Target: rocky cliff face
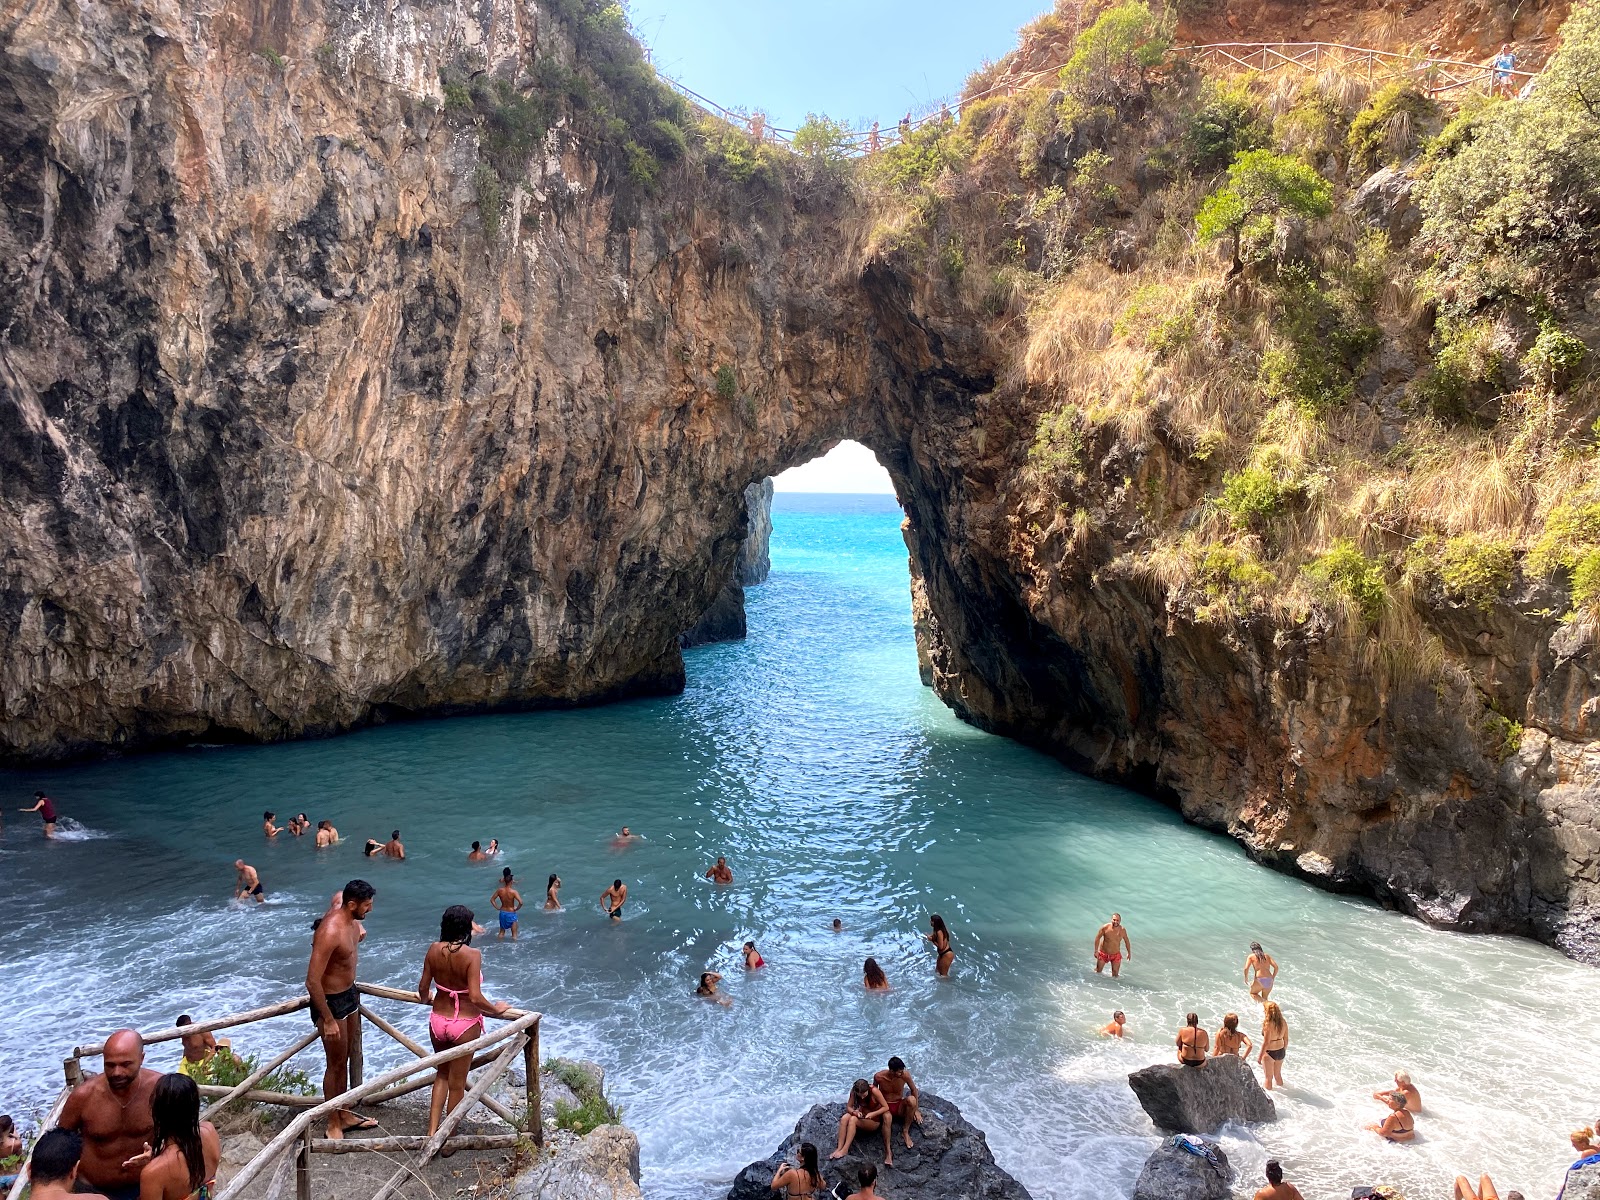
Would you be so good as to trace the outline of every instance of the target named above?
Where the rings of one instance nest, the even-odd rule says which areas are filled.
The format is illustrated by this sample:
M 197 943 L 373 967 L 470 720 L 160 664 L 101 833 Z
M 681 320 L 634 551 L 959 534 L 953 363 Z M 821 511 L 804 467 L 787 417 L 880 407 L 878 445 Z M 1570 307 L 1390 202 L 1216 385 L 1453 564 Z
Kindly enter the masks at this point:
M 271 739 L 335 732 L 399 714 L 584 703 L 682 686 L 679 640 L 733 578 L 746 535 L 746 487 L 851 436 L 874 449 L 905 504 L 924 677 L 967 719 L 1045 747 L 1076 767 L 1165 796 L 1194 820 L 1238 836 L 1262 859 L 1332 886 L 1369 890 L 1443 925 L 1529 932 L 1589 955 L 1600 870 L 1600 665 L 1593 647 L 1531 590 L 1485 613 L 1439 602 L 1433 613 L 1463 671 L 1441 686 L 1386 689 L 1331 623 L 1216 625 L 1108 565 L 1141 528 L 1141 495 L 1174 450 L 1158 436 L 1099 438 L 1080 529 L 1027 482 L 1026 460 L 1042 401 L 1004 382 L 1015 349 L 1004 317 L 892 254 L 867 253 L 867 224 L 837 180 L 798 174 L 789 188 L 735 184 L 691 160 L 640 190 L 561 121 L 504 194 L 484 185 L 482 133 L 442 108 L 439 68 L 462 61 L 515 89 L 543 63 L 572 64 L 564 27 L 526 0 L 65 2 L 7 8 L 0 34 L 0 423 L 0 757 L 15 763 L 190 740 Z M 1475 730 L 1480 686 L 1527 716 L 1521 751 L 1503 763 Z
M 744 596 L 746 587 L 760 585 L 770 574 L 770 537 L 772 530 L 771 508 L 774 482 L 768 477 L 745 488 L 746 533 L 735 560 L 732 576 L 697 622 L 678 639 L 682 648 L 745 638 L 747 630 Z

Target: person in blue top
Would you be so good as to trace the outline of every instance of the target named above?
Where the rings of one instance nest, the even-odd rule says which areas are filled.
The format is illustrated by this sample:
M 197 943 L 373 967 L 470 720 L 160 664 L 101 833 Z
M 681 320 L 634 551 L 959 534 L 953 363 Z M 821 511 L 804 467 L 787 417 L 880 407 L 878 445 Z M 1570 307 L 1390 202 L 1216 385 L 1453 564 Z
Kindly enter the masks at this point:
M 1512 90 L 1517 61 L 1516 54 L 1509 44 L 1504 44 L 1493 61 L 1495 91 L 1508 92 Z

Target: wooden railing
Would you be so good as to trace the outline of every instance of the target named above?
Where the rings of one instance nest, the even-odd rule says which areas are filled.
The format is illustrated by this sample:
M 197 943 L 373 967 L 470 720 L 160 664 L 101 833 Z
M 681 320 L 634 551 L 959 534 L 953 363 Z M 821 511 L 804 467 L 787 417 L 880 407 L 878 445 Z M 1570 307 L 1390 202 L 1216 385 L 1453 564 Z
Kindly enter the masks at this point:
M 338 1096 L 323 1098 L 259 1089 L 257 1085 L 319 1039 L 315 1027 L 234 1086 L 200 1085 L 201 1095 L 210 1101 L 200 1116 L 204 1121 L 237 1101 L 301 1110 L 217 1195 L 217 1200 L 240 1200 L 246 1188 L 276 1162 L 264 1200 L 278 1200 L 293 1173 L 297 1200 L 312 1200 L 311 1154 L 321 1153 L 416 1153 L 415 1160 L 401 1164 L 372 1199 L 387 1200 L 443 1150 L 509 1149 L 524 1137 L 543 1145 L 540 1085 L 540 1013 L 511 1009 L 499 1015 L 507 1024 L 474 1040 L 431 1054 L 365 1003 L 360 1003 L 349 1056 L 350 1087 Z M 337 1110 L 378 1105 L 432 1086 L 434 1069 L 466 1056 L 474 1069 L 487 1067 L 431 1137 L 409 1136 L 330 1139 L 312 1137 L 311 1127 Z M 192 1035 L 251 1024 L 309 1009 L 309 996 L 301 997 L 246 1012 L 140 1035 L 147 1046 Z M 411 1062 L 365 1081 L 362 1029 L 368 1022 L 417 1057 Z M 73 1088 L 85 1080 L 81 1060 L 103 1055 L 104 1044 L 75 1046 L 63 1062 L 65 1086 L 40 1127 L 47 1130 L 57 1122 Z M 520 1056 L 525 1074 L 526 1109 L 522 1119 L 488 1093 Z M 454 1131 L 471 1108 L 481 1104 L 514 1130 L 503 1134 L 455 1135 Z M 416 993 L 378 985 L 357 983 L 358 992 L 365 997 L 423 1005 Z M 27 1178 L 21 1171 L 6 1200 L 20 1200 Z M 421 1080 L 410 1078 L 420 1072 L 429 1072 Z
M 1370 85 L 1398 79 L 1408 81 L 1437 100 L 1455 100 L 1467 94 L 1489 94 L 1507 83 L 1519 91 L 1535 74 L 1524 71 L 1501 71 L 1491 64 L 1487 65 L 1324 42 L 1302 43 L 1277 42 L 1271 43 L 1225 43 L 1179 47 L 1174 51 L 1201 65 L 1225 66 L 1265 74 L 1283 71 L 1302 71 L 1316 75 L 1328 70 L 1365 78 Z

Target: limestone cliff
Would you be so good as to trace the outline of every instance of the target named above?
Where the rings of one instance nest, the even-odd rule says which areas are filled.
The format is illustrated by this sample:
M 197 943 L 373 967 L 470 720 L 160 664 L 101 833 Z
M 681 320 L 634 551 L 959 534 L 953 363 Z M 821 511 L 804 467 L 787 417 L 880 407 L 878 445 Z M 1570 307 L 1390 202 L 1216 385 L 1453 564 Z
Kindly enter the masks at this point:
M 745 490 L 746 534 L 740 546 L 731 577 L 696 623 L 678 638 L 683 648 L 745 638 L 747 630 L 744 593 L 746 588 L 764 583 L 770 572 L 770 537 L 772 530 L 771 508 L 774 482 L 768 478 L 749 485 Z
M 1120 558 L 1205 509 L 1212 480 L 1164 395 L 1143 422 L 1084 424 L 1070 483 L 1042 486 L 1030 451 L 1063 393 L 1027 378 L 1024 318 L 1013 298 L 973 286 L 980 237 L 920 256 L 885 236 L 838 172 L 689 152 L 667 164 L 599 118 L 570 20 L 522 0 L 284 0 L 31 0 L 0 19 L 0 552 L 0 758 L 19 763 L 194 740 L 273 739 L 335 732 L 397 715 L 584 703 L 683 686 L 679 640 L 733 580 L 748 532 L 746 488 L 848 436 L 872 447 L 905 505 L 924 675 L 963 716 L 1171 801 L 1191 819 L 1235 835 L 1262 859 L 1333 886 L 1367 890 L 1448 926 L 1528 932 L 1588 955 L 1600 891 L 1600 757 L 1595 728 L 1600 666 L 1555 584 L 1522 582 L 1486 609 L 1434 594 L 1423 614 L 1452 664 L 1435 678 L 1397 682 L 1371 668 L 1360 639 L 1322 609 L 1213 620 L 1191 589 L 1160 587 Z M 1082 263 L 1107 280 L 1163 236 L 1159 212 Z M 1051 253 L 1040 224 L 1008 214 L 988 223 L 1031 264 Z M 976 177 L 950 171 L 939 183 L 940 220 L 987 203 Z M 1528 729 L 1509 758 L 1483 738 L 1484 694 Z M 1071 172 L 1085 147 L 1061 137 L 1040 149 L 1048 171 Z M 1352 404 L 1378 421 L 1388 413 L 1376 392 Z M 1156 198 L 1154 172 L 1123 185 Z M 578 24 L 604 20 L 575 0 Z

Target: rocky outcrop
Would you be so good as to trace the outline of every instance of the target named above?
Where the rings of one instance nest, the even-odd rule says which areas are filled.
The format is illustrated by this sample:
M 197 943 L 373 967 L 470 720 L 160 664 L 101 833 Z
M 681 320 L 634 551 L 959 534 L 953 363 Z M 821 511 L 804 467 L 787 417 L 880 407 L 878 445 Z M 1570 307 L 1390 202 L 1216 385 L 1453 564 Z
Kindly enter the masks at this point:
M 633 1131 L 619 1125 L 602 1125 L 582 1137 L 556 1143 L 552 1153 L 542 1155 L 515 1176 L 510 1189 L 511 1200 L 638 1200 L 642 1195 L 640 1187 L 639 1141 Z
M 727 1200 L 772 1200 L 771 1181 L 780 1164 L 796 1162 L 800 1142 L 810 1142 L 818 1148 L 821 1170 L 829 1187 L 839 1186 L 842 1195 L 860 1188 L 860 1168 L 869 1162 L 879 1169 L 875 1190 L 891 1200 L 1029 1200 L 1030 1192 L 995 1163 L 983 1132 L 964 1119 L 954 1104 L 925 1090 L 921 1094 L 924 1123 L 921 1129 L 912 1128 L 913 1148 L 905 1149 L 896 1128 L 893 1167 L 884 1170 L 882 1137 L 858 1136 L 849 1153 L 839 1160 L 827 1161 L 836 1145 L 837 1128 L 845 1107 L 838 1103 L 814 1106 L 801 1118 L 792 1134 L 769 1156 L 744 1168 L 735 1179 Z
M 770 539 L 772 528 L 771 508 L 774 482 L 769 477 L 745 488 L 746 532 L 735 560 L 732 576 L 697 622 L 678 639 L 682 648 L 745 638 L 746 633 L 744 589 L 764 582 L 770 573 Z
M 1562 1194 L 1562 1200 L 1600 1200 L 1600 1163 L 1594 1163 L 1573 1170 L 1569 1170 L 1565 1178 Z
M 1133 1200 L 1230 1200 L 1235 1173 L 1221 1147 L 1208 1139 L 1177 1135 L 1166 1139 L 1146 1161 L 1135 1184 Z
M 321 735 L 411 714 L 589 703 L 683 687 L 680 640 L 737 575 L 750 485 L 851 437 L 885 463 L 906 511 L 923 676 L 962 717 L 1170 802 L 1189 819 L 1239 838 L 1256 858 L 1331 887 L 1368 892 L 1445 926 L 1532 934 L 1592 956 L 1600 901 L 1600 660 L 1589 634 L 1512 595 L 1485 612 L 1442 603 L 1427 615 L 1452 667 L 1426 680 L 1369 669 L 1365 646 L 1321 611 L 1216 622 L 1132 563 L 1157 510 L 1178 514 L 1205 502 L 1186 444 L 1162 434 L 1162 400 L 1136 429 L 1097 428 L 1082 447 L 1083 483 L 1070 497 L 1046 495 L 1028 466 L 1040 414 L 1058 399 L 1015 386 L 1016 321 L 903 253 L 868 251 L 872 222 L 827 174 L 740 183 L 691 155 L 644 182 L 575 131 L 564 108 L 507 186 L 440 69 L 524 90 L 579 66 L 559 9 L 518 0 L 299 0 L 291 5 L 41 0 L 0 14 L 0 452 L 0 762 L 33 763 L 139 747 Z
M 1228 1054 L 1209 1058 L 1199 1068 L 1160 1063 L 1130 1074 L 1128 1082 L 1148 1116 L 1160 1130 L 1177 1133 L 1216 1133 L 1225 1123 L 1256 1123 L 1276 1120 L 1275 1106 L 1245 1062 L 1236 1055 Z

